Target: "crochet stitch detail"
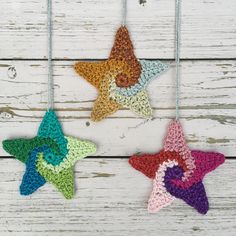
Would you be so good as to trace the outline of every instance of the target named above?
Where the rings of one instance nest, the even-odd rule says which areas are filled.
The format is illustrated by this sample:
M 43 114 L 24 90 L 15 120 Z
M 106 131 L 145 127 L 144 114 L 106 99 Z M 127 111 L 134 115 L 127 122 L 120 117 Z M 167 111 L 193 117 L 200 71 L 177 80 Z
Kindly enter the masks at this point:
M 187 145 L 180 122 L 175 121 L 177 122 L 171 122 L 171 124 L 169 125 L 166 137 L 164 141 L 164 150 L 167 151 L 175 151 L 180 153 L 182 157 L 185 161 L 188 168 L 188 170 L 184 172 L 183 180 L 188 178 L 194 172 L 195 166 L 194 159 L 191 154 L 191 152 Z
M 153 180 L 153 190 L 149 199 L 148 206 L 149 212 L 157 212 L 162 208 L 172 203 L 175 198 L 181 199 L 202 214 L 206 214 L 209 208 L 209 204 L 203 183 L 202 182 L 205 175 L 215 169 L 220 165 L 224 163 L 225 159 L 223 154 L 214 152 L 192 151 L 188 148 L 186 143 L 180 122 L 174 119 L 170 124 L 168 130 L 164 143 L 164 149 L 156 154 L 146 154 L 139 156 L 134 155 L 129 159 L 129 163 L 136 169 L 144 174 Z
M 135 56 L 133 46 L 129 36 L 129 32 L 125 26 L 123 26 L 118 29 L 112 49 L 109 58 L 103 62 L 79 62 L 75 64 L 75 69 L 77 73 L 98 89 L 99 93 L 98 97 L 95 102 L 91 116 L 91 119 L 95 121 L 99 121 L 112 114 L 121 108 L 128 108 L 141 117 L 148 118 L 152 116 L 152 111 L 146 90 L 148 83 L 162 73 L 167 70 L 168 66 L 159 61 L 154 61 L 138 60 Z
M 152 117 L 152 109 L 150 104 L 148 100 L 148 96 L 146 91 L 144 90 L 143 90 L 139 92 L 134 96 L 125 96 L 116 94 L 112 94 L 110 97 L 118 103 L 131 110 L 138 115 L 142 116 L 140 117 L 148 118 Z
M 71 137 L 64 136 L 60 124 L 54 111 L 50 110 L 46 112 L 46 113 L 40 125 L 37 136 L 31 139 L 23 139 L 3 140 L 3 148 L 17 159 L 26 164 L 26 169 L 20 188 L 20 193 L 23 195 L 30 195 L 47 182 L 51 183 L 68 199 L 72 198 L 74 194 L 74 180 L 73 167 L 77 161 L 96 152 L 96 147 L 92 142 L 86 141 Z
M 115 93 L 118 94 L 126 96 L 133 96 L 139 92 L 140 91 L 145 89 L 150 81 L 160 75 L 169 68 L 168 67 L 166 64 L 165 64 L 159 61 L 154 61 L 140 60 L 140 63 L 142 67 L 142 72 L 138 81 L 139 82 L 129 87 L 120 87 L 115 84 L 112 85 L 112 90 L 115 90 Z

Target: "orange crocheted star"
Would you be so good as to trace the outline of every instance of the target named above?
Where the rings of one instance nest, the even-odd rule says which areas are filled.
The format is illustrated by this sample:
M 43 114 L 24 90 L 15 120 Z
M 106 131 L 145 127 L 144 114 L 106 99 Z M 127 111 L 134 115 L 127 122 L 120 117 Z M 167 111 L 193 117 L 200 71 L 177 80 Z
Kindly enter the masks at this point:
M 98 97 L 95 102 L 91 116 L 92 120 L 99 121 L 123 107 L 127 107 L 134 111 L 137 114 L 148 119 L 152 114 L 152 110 L 148 100 L 148 96 L 145 89 L 149 81 L 168 68 L 166 65 L 158 61 L 153 61 L 151 62 L 143 60 L 140 61 L 135 57 L 134 50 L 127 28 L 125 26 L 121 26 L 117 31 L 114 44 L 109 57 L 106 61 L 98 62 L 79 62 L 75 64 L 75 69 L 78 74 L 86 79 L 91 84 L 98 89 L 99 93 Z

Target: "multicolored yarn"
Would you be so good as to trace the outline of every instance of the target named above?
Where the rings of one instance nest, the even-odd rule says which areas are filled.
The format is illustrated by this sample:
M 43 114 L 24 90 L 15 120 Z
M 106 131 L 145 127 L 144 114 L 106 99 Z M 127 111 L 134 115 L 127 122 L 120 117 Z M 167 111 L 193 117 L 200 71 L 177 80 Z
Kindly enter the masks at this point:
M 152 109 L 150 105 L 146 88 L 149 82 L 167 70 L 168 66 L 159 61 L 138 60 L 135 55 L 133 46 L 127 29 L 125 26 L 121 26 L 117 31 L 114 43 L 109 58 L 103 62 L 79 62 L 75 64 L 75 69 L 77 73 L 83 77 L 90 83 L 98 89 L 99 93 L 98 97 L 95 102 L 91 116 L 91 119 L 95 121 L 99 121 L 112 114 L 121 108 L 124 107 L 128 108 L 141 117 L 148 118 L 152 116 Z
M 177 120 L 172 120 L 168 129 L 167 135 L 164 141 L 164 149 L 156 154 L 146 154 L 139 156 L 134 155 L 129 159 L 129 163 L 136 169 L 144 174 L 153 180 L 153 189 L 148 204 L 148 208 L 149 212 L 157 212 L 162 208 L 172 203 L 175 198 L 181 199 L 194 208 L 201 214 L 206 214 L 209 208 L 208 200 L 202 180 L 206 174 L 216 169 L 219 165 L 223 164 L 225 159 L 223 154 L 214 152 L 192 151 L 187 146 L 180 122 Z
M 75 165 L 76 161 L 81 159 L 96 152 L 96 147 L 92 142 L 86 141 L 71 137 L 64 136 L 60 123 L 54 111 L 49 109 L 46 113 L 41 123 L 36 137 L 29 139 L 22 139 L 22 138 L 10 140 L 3 140 L 3 148 L 17 159 L 26 164 L 26 169 L 20 188 L 20 193 L 23 195 L 30 195 L 47 182 L 51 183 L 68 199 L 72 198 L 74 194 L 74 181 L 73 166 Z

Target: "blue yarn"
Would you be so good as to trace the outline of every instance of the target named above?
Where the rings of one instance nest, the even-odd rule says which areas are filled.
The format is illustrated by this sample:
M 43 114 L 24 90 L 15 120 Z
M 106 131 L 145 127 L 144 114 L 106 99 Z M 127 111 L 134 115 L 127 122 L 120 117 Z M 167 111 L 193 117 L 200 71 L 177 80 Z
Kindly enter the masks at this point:
M 23 195 L 29 195 L 36 191 L 39 187 L 43 186 L 46 182 L 46 180 L 37 172 L 36 167 L 37 154 L 40 152 L 44 152 L 49 149 L 47 146 L 42 146 L 44 147 L 35 148 L 29 155 L 29 157 L 26 163 L 26 170 L 24 175 L 22 179 L 22 182 L 20 186 L 20 194 Z
M 133 96 L 145 88 L 147 88 L 146 87 L 150 81 L 150 80 L 154 79 L 162 73 L 168 69 L 168 66 L 165 64 L 157 60 L 156 61 L 140 60 L 140 63 L 142 67 L 142 69 L 140 77 L 138 83 L 130 87 L 126 88 L 124 88 L 116 87 L 116 92 L 122 95 L 130 97 L 131 96 Z

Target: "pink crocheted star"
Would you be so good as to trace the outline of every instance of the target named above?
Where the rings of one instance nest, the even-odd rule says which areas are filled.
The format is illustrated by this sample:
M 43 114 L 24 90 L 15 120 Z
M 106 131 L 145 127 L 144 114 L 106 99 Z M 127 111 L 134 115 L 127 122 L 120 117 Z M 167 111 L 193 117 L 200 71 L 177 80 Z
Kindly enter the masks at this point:
M 223 163 L 225 159 L 223 154 L 214 152 L 192 151 L 187 146 L 180 122 L 174 119 L 170 124 L 168 130 L 167 135 L 164 141 L 164 148 L 158 153 L 153 155 L 147 154 L 139 156 L 134 155 L 129 159 L 129 163 L 136 169 L 140 171 L 153 180 L 153 189 L 148 204 L 148 208 L 149 212 L 157 212 L 162 208 L 172 203 L 175 198 L 179 198 L 186 202 L 189 205 L 195 208 L 200 214 L 206 214 L 209 208 L 208 200 L 206 194 L 202 181 L 205 175 L 213 170 Z

